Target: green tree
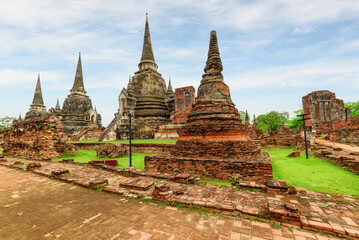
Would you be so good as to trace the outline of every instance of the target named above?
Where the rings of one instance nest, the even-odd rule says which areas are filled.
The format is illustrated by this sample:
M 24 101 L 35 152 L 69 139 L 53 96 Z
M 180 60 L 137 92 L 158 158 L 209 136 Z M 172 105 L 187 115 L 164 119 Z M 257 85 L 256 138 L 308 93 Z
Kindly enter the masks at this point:
M 287 122 L 288 127 L 292 129 L 294 131 L 296 131 L 298 127 L 299 126 L 303 125 L 302 117 L 298 117 L 297 115 L 303 114 L 303 110 L 301 109 L 299 109 L 292 112 L 295 114 L 295 115 L 296 116 L 289 120 Z
M 355 102 L 348 102 L 344 104 L 346 108 L 350 108 L 351 110 L 351 116 L 359 116 L 359 101 Z
M 285 125 L 289 117 L 289 113 L 287 112 L 282 112 L 272 111 L 268 113 L 260 115 L 257 117 L 257 125 L 263 132 L 267 132 L 278 131 L 278 127 L 281 125 Z
M 14 117 L 10 117 L 7 116 L 0 118 L 0 130 L 4 129 L 5 128 L 11 127 L 12 123 L 16 118 Z
M 245 119 L 246 113 L 245 111 L 240 111 L 238 112 L 240 116 L 240 118 L 242 123 L 245 123 Z

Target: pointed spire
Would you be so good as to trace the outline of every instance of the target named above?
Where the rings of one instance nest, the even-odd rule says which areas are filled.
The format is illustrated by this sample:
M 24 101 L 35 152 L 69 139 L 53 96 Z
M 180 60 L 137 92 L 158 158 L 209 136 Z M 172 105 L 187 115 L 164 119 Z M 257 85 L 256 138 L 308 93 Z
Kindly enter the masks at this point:
M 172 85 L 171 84 L 171 80 L 169 76 L 169 82 L 167 92 L 173 92 Z
M 211 33 L 207 60 L 206 65 L 204 69 L 205 73 L 221 73 L 223 69 L 219 51 L 217 38 L 216 31 L 212 29 Z
M 61 109 L 59 102 L 59 98 L 57 98 L 57 102 L 55 108 L 56 110 L 60 111 Z
M 154 56 L 152 48 L 150 33 L 148 21 L 148 13 L 146 13 L 146 19 L 144 36 L 143 47 L 141 61 L 139 65 L 139 70 L 150 68 L 156 70 L 157 70 L 157 65 L 155 62 Z
M 40 80 L 40 76 L 38 73 L 38 77 L 36 87 L 32 104 L 30 106 L 30 110 L 40 109 L 41 110 L 46 110 L 46 107 L 44 106 L 44 102 L 43 100 L 41 86 Z
M 132 82 L 131 79 L 131 75 L 129 75 L 129 84 L 133 83 Z
M 82 69 L 81 58 L 81 52 L 79 52 L 79 56 L 78 61 L 76 73 L 73 86 L 71 90 L 69 91 L 72 93 L 78 93 L 84 95 L 86 94 L 86 92 L 84 88 L 83 77 Z
M 245 123 L 249 123 L 250 120 L 249 119 L 248 111 L 246 109 L 245 122 Z
M 21 112 L 19 115 L 18 121 L 22 121 Z

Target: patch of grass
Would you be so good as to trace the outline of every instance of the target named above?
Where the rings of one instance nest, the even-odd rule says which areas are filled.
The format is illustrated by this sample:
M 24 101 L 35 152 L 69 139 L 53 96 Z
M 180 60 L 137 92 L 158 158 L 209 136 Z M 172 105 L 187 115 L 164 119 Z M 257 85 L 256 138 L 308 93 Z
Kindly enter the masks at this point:
M 213 184 L 228 186 L 231 186 L 231 182 L 218 180 L 212 179 L 201 179 L 202 182 L 205 182 Z
M 301 151 L 301 157 L 297 158 L 286 157 L 295 150 L 292 148 L 287 148 L 285 149 L 262 149 L 263 151 L 267 151 L 271 157 L 274 179 L 278 179 L 285 180 L 289 185 L 319 192 L 334 193 L 339 193 L 355 195 L 359 195 L 359 176 L 353 173 L 339 167 L 333 165 L 328 161 L 312 157 L 308 159 L 305 158 L 305 153 Z
M 274 222 L 270 222 L 270 226 L 271 224 L 272 228 L 277 229 L 283 228 L 284 227 Z M 293 233 L 293 230 L 292 231 Z
M 151 156 L 156 155 L 158 154 L 140 153 L 132 153 L 132 166 L 137 169 L 144 170 L 144 157 L 147 156 Z M 129 156 L 123 156 L 123 157 L 117 159 L 118 161 L 118 163 L 117 167 L 121 168 L 125 168 L 129 167 Z
M 160 144 L 176 144 L 177 140 L 175 139 L 171 140 L 163 139 L 134 139 L 133 138 L 132 143 L 142 143 L 147 144 L 151 143 Z M 70 143 L 95 143 L 99 141 L 94 140 L 81 140 L 79 141 L 67 141 Z M 123 143 L 128 144 L 129 142 L 129 140 L 117 140 L 115 141 L 105 141 L 102 143 Z
M 63 154 L 61 157 L 57 158 L 51 160 L 56 161 L 60 161 L 63 159 L 74 159 L 75 162 L 88 162 L 94 160 L 101 160 L 101 159 L 97 157 L 97 154 L 95 150 L 84 150 L 80 149 L 74 154 L 71 153 L 67 154 Z
M 85 163 L 94 160 L 109 160 L 109 159 L 118 161 L 118 166 L 116 167 L 125 168 L 129 167 L 129 156 L 125 156 L 118 158 L 98 158 L 95 150 L 85 150 L 79 149 L 76 154 L 65 154 L 59 158 L 53 159 L 51 160 L 56 161 L 60 161 L 63 159 L 74 159 L 75 162 L 83 162 Z M 157 154 L 139 153 L 132 153 L 132 166 L 137 169 L 144 170 L 144 157 L 146 156 L 155 155 Z

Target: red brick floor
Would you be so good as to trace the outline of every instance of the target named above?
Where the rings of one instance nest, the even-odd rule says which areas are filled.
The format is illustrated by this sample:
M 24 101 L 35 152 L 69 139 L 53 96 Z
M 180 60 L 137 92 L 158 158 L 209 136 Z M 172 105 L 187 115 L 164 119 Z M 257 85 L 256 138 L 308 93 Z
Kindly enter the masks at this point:
M 191 210 L 175 208 L 153 203 L 148 203 L 122 197 L 117 195 L 100 192 L 40 176 L 29 172 L 21 171 L 0 166 L 0 239 L 113 239 L 193 239 L 197 240 L 208 239 L 328 239 L 328 235 L 324 236 L 286 227 L 275 228 L 269 224 L 231 216 L 221 215 L 200 214 Z

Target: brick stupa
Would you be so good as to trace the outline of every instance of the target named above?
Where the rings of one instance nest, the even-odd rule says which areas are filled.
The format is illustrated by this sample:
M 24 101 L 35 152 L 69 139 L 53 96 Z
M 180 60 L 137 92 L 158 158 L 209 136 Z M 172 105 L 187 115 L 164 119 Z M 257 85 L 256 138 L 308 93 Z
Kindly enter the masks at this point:
M 179 133 L 179 139 L 170 155 L 149 156 L 145 158 L 145 169 L 148 171 L 156 171 L 170 173 L 178 172 L 181 173 L 188 173 L 208 178 L 221 179 L 227 179 L 234 177 L 252 181 L 264 182 L 268 179 L 272 179 L 272 169 L 270 159 L 268 153 L 262 153 L 259 147 L 250 140 L 248 127 L 241 122 L 240 116 L 231 99 L 229 88 L 224 82 L 222 72 L 223 68 L 218 47 L 216 31 L 212 31 L 211 34 L 207 61 L 199 88 L 197 99 L 188 117 L 188 121 L 186 125 Z

